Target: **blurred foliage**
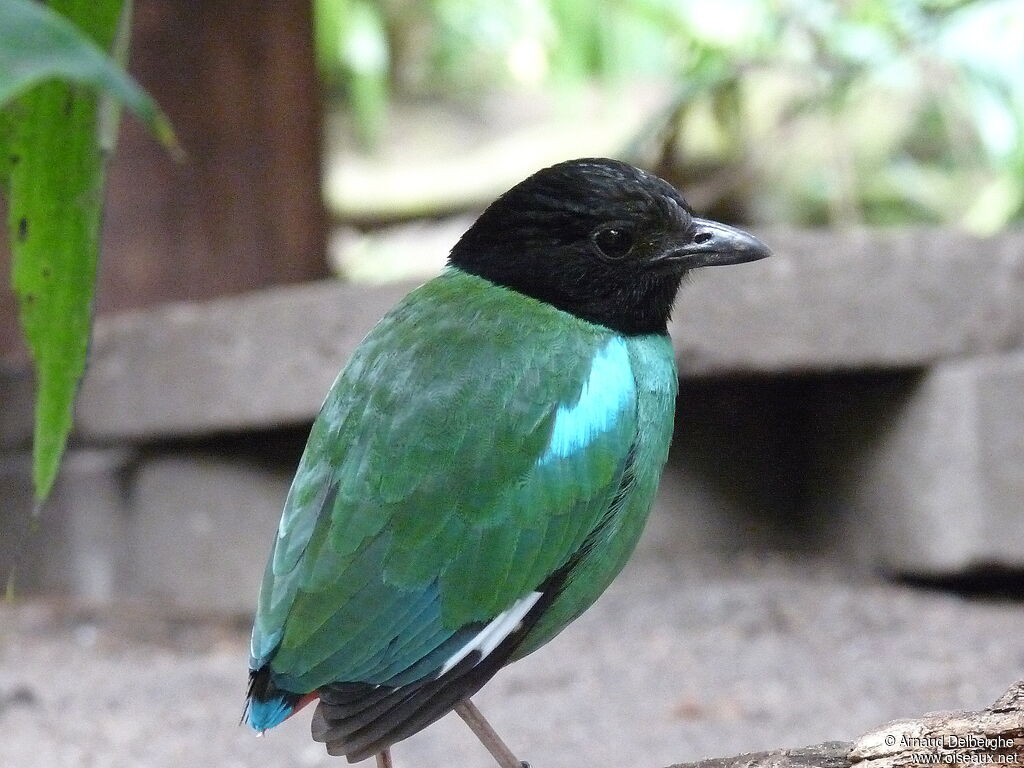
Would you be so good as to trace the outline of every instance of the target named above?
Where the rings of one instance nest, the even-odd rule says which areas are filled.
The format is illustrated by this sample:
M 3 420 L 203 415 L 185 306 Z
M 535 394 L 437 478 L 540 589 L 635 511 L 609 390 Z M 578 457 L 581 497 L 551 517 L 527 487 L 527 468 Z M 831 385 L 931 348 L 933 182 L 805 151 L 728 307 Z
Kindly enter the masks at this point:
M 595 85 L 622 93 L 637 81 L 666 83 L 676 95 L 664 112 L 651 116 L 651 130 L 624 152 L 673 178 L 707 210 L 723 209 L 735 218 L 809 225 L 918 222 L 955 224 L 984 234 L 1024 217 L 1024 6 L 1019 0 L 719 0 L 713 4 L 696 0 L 510 0 L 501 4 L 480 0 L 316 0 L 319 61 L 328 83 L 346 93 L 362 138 L 370 147 L 378 138 L 391 98 L 440 95 L 470 100 L 504 88 L 570 91 Z

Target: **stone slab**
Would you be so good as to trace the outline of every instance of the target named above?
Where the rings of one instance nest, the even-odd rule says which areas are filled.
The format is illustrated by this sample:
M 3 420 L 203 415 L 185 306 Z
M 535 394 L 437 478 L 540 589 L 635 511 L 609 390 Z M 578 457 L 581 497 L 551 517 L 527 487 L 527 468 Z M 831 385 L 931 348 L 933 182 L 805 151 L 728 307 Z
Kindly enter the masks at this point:
M 412 287 L 406 284 L 377 287 L 346 285 L 333 281 L 265 291 L 198 304 L 178 303 L 103 319 L 97 323 L 89 370 L 82 386 L 76 417 L 77 434 L 90 439 L 127 438 L 206 433 L 282 425 L 311 420 L 343 362 L 377 320 Z
M 1024 345 L 1024 230 L 985 240 L 943 230 L 922 229 L 890 232 L 861 230 L 847 232 L 780 231 L 760 233 L 775 251 L 773 258 L 735 268 L 698 270 L 679 300 L 673 332 L 681 375 L 760 372 L 833 371 L 919 367 L 944 359 L 1018 347 Z
M 672 329 L 682 376 L 921 367 L 939 360 L 1014 348 L 1024 340 L 1024 230 L 985 241 L 939 229 L 888 233 L 775 231 L 761 234 L 777 250 L 773 259 L 729 269 L 698 271 L 683 292 Z M 309 421 L 314 416 L 331 381 L 371 325 L 412 286 L 405 284 L 366 286 L 327 282 L 265 291 L 198 304 L 176 304 L 99 319 L 77 413 L 78 435 L 90 440 L 140 440 L 163 436 L 200 434 Z M 8 443 L 18 440 L 17 428 L 0 423 Z M 10 385 L 0 380 L 0 402 L 9 402 Z
M 665 557 L 688 557 L 711 553 L 730 557 L 739 552 L 788 551 L 808 549 L 804 521 L 803 494 L 805 451 L 801 441 L 805 403 L 825 382 L 804 377 L 749 378 L 711 381 L 690 379 L 681 382 L 676 412 L 676 428 L 653 514 L 640 544 L 642 552 L 654 551 Z
M 32 518 L 31 456 L 26 452 L 0 456 L 0 577 L 5 583 L 11 568 L 17 566 L 15 585 L 19 593 L 54 592 L 66 594 L 88 603 L 104 603 L 121 594 L 128 550 L 126 531 L 127 523 L 123 476 L 133 457 L 132 451 L 113 449 L 71 449 L 67 454 L 50 500 L 36 517 Z
M 9 451 L 16 449 L 30 447 L 33 428 L 34 408 L 34 387 L 31 373 L 26 369 L 15 370 L 0 367 L 0 448 Z
M 884 384 L 864 392 L 857 403 L 833 403 L 832 414 L 821 419 L 816 461 L 817 481 L 811 489 L 822 518 L 832 520 L 832 545 L 848 559 L 872 562 L 891 572 L 929 577 L 994 567 L 1024 570 L 1024 549 L 1021 526 L 1024 497 L 1024 353 L 987 356 L 937 365 L 908 382 Z
M 201 454 L 166 454 L 144 458 L 135 474 L 131 495 L 130 582 L 124 593 L 162 604 L 184 606 L 190 610 L 249 611 L 256 600 L 265 562 L 276 528 L 293 469 L 289 464 L 271 465 L 251 458 Z

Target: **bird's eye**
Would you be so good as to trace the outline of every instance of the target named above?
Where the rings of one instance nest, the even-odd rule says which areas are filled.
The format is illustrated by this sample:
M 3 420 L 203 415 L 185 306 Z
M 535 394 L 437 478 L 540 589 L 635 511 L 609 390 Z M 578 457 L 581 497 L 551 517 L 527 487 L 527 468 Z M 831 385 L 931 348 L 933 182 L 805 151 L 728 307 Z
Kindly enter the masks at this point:
M 618 259 L 624 257 L 631 249 L 634 243 L 633 232 L 626 225 L 601 227 L 592 233 L 592 241 L 601 255 L 609 259 Z

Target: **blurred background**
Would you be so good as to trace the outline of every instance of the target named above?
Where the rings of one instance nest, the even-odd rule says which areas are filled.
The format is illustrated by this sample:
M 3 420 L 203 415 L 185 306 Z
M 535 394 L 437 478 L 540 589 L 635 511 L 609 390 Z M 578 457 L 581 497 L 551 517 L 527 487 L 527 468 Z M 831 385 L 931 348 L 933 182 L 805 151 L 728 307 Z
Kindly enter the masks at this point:
M 168 112 L 189 158 L 178 165 L 133 122 L 126 121 L 110 169 L 94 341 L 72 443 L 54 499 L 37 522 L 30 521 L 31 378 L 8 292 L 0 300 L 0 572 L 18 565 L 17 597 L 0 611 L 0 765 L 168 766 L 178 764 L 320 766 L 338 763 L 309 741 L 306 713 L 259 742 L 236 726 L 244 693 L 247 623 L 287 484 L 323 394 L 363 334 L 409 287 L 439 271 L 452 244 L 491 199 L 538 168 L 571 157 L 606 155 L 628 160 L 672 180 L 701 214 L 752 228 L 775 249 L 772 260 L 695 277 L 681 297 L 672 331 L 682 378 L 677 435 L 655 513 L 635 559 L 601 603 L 549 647 L 494 679 L 480 703 L 514 748 L 542 768 L 588 763 L 649 766 L 855 736 L 889 718 L 990 704 L 1024 669 L 1024 229 L 1024 6 L 1017 0 L 632 0 L 316 0 L 312 3 L 260 3 L 253 0 L 137 0 L 129 69 Z M 445 720 L 397 749 L 400 766 L 488 765 L 467 731 Z

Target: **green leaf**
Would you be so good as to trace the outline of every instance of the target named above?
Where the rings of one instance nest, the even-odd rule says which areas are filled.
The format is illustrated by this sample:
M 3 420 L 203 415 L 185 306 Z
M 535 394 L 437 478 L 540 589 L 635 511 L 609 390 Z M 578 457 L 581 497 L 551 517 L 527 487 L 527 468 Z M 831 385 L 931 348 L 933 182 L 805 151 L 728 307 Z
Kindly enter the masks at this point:
M 102 52 L 111 48 L 118 35 L 128 34 L 123 0 L 53 0 L 50 8 L 28 0 L 0 0 L 0 104 L 7 104 L 0 116 L 0 180 L 6 188 L 12 259 L 11 282 L 18 301 L 20 323 L 36 366 L 36 404 L 33 476 L 38 511 L 53 486 L 70 430 L 75 396 L 85 368 L 98 256 L 106 152 L 100 134 L 110 132 L 111 95 L 135 111 L 166 145 L 176 146 L 169 125 L 150 98 Z
M 45 5 L 33 0 L 1 0 L 0 5 L 0 107 L 7 105 L 20 94 L 47 80 L 60 79 L 89 85 L 110 92 L 139 118 L 162 144 L 175 151 L 177 144 L 169 122 L 151 98 L 104 51 L 110 42 L 102 48 L 70 20 Z M 115 5 L 120 16 L 121 0 L 114 3 L 104 0 L 91 4 L 96 8 L 84 8 L 78 13 L 102 15 L 107 6 Z M 74 6 L 74 3 L 53 3 L 54 6 Z M 116 16 L 110 37 L 117 27 Z

